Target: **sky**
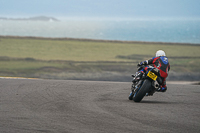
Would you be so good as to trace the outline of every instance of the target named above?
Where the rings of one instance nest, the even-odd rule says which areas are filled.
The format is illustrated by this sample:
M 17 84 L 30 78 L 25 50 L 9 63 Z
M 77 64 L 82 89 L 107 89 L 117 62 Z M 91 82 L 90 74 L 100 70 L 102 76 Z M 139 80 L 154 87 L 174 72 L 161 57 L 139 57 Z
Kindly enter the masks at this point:
M 57 18 L 68 18 L 72 17 L 89 18 L 145 18 L 145 17 L 149 18 L 153 17 L 158 18 L 188 18 L 192 17 L 196 18 L 200 18 L 200 0 L 0 0 L 0 17 L 24 17 L 45 16 L 49 16 Z

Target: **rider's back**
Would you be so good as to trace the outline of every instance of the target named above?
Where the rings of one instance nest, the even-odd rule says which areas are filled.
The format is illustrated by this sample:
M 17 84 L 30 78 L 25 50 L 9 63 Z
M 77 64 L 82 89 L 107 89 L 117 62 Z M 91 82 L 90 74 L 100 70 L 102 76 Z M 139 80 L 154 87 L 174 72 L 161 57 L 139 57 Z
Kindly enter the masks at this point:
M 166 78 L 168 75 L 168 73 L 170 69 L 170 65 L 167 57 L 165 56 L 162 56 L 158 57 L 154 57 L 148 62 L 152 62 L 153 66 L 159 69 L 160 71 L 160 75 L 161 77 Z

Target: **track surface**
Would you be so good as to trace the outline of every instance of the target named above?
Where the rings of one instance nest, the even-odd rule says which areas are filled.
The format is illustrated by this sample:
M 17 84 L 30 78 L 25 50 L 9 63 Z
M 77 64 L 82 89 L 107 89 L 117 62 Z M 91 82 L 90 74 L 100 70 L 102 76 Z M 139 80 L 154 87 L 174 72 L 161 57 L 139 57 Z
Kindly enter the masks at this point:
M 177 85 L 169 84 L 167 93 L 156 93 L 151 97 L 145 97 L 141 103 L 134 103 L 133 101 L 129 101 L 128 98 L 131 83 L 108 82 L 76 81 L 52 80 L 11 79 L 0 79 L 0 133 L 126 133 L 132 133 L 157 132 L 162 133 L 175 132 L 184 133 L 182 132 L 195 133 L 200 132 L 200 86 L 194 85 Z

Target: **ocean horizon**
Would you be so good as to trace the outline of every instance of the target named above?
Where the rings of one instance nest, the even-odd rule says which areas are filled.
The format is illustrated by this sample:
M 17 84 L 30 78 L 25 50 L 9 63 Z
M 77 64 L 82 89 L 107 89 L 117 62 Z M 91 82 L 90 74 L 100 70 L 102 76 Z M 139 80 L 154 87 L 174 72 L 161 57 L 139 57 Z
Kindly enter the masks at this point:
M 183 43 L 200 44 L 200 19 L 180 19 L 175 20 L 171 19 L 156 20 L 140 19 L 135 20 L 74 20 L 52 21 L 39 21 L 7 20 L 0 20 L 0 35 L 5 36 L 28 36 L 39 37 L 62 38 L 75 38 L 90 39 L 105 40 L 128 41 L 156 42 L 179 43 Z

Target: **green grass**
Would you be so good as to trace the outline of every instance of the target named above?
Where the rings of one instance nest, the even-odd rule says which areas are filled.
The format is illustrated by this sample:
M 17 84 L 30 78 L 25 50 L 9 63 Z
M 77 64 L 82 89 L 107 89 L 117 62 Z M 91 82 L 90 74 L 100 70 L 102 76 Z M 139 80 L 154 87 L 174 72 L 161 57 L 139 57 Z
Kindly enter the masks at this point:
M 60 39 L 40 38 L 18 37 L 0 37 L 0 76 L 17 76 L 19 75 L 24 76 L 31 75 L 35 77 L 40 77 L 40 74 L 50 72 L 56 73 L 67 72 L 97 72 L 109 71 L 122 72 L 127 72 L 135 70 L 136 63 L 144 60 L 149 59 L 155 56 L 155 52 L 160 49 L 164 50 L 169 58 L 171 66 L 171 71 L 182 72 L 182 71 L 191 72 L 200 72 L 199 68 L 200 62 L 200 45 L 174 44 L 145 43 L 129 42 L 121 42 L 85 40 Z M 34 75 L 37 73 L 37 76 Z
M 65 40 L 36 39 L 24 38 L 23 39 L 19 38 L 0 38 L 0 56 L 4 56 L 18 58 L 25 58 L 30 57 L 35 59 L 44 60 L 61 60 L 84 61 L 127 61 L 127 59 L 116 58 L 117 55 L 123 55 L 125 56 L 134 54 L 139 55 L 149 55 L 149 59 L 156 54 L 155 53 L 158 49 L 162 49 L 166 51 L 167 55 L 170 57 L 183 57 L 181 56 L 194 57 L 199 56 L 200 46 L 181 45 L 177 45 L 171 44 L 172 45 L 150 44 L 124 43 L 110 42 L 103 42 L 87 41 Z

